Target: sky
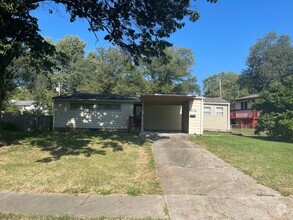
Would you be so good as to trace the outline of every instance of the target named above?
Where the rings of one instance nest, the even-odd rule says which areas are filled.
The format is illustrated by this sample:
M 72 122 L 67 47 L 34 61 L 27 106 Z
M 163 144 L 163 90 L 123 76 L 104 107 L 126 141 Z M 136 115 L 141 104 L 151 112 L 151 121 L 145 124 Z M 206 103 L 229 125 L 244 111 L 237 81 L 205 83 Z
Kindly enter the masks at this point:
M 249 52 L 249 48 L 260 38 L 269 32 L 274 31 L 278 34 L 288 34 L 293 40 L 293 0 L 220 0 L 215 4 L 211 4 L 204 0 L 192 1 L 192 7 L 199 11 L 201 17 L 198 21 L 194 23 L 187 21 L 186 26 L 172 35 L 168 40 L 176 46 L 191 49 L 195 57 L 195 63 L 192 74 L 196 76 L 202 89 L 202 81 L 209 76 L 218 73 L 231 71 L 239 74 L 246 66 L 245 62 Z M 93 33 L 88 31 L 88 25 L 86 21 L 82 20 L 78 20 L 73 23 L 69 23 L 69 16 L 65 11 L 63 7 L 57 6 L 58 11 L 50 15 L 48 12 L 48 7 L 43 5 L 33 12 L 33 15 L 37 17 L 39 21 L 39 27 L 43 36 L 52 38 L 54 42 L 63 38 L 67 35 L 77 35 L 87 44 L 86 49 L 87 52 L 103 46 L 111 46 L 108 42 L 103 40 L 103 35 L 98 33 L 99 40 L 96 39 Z

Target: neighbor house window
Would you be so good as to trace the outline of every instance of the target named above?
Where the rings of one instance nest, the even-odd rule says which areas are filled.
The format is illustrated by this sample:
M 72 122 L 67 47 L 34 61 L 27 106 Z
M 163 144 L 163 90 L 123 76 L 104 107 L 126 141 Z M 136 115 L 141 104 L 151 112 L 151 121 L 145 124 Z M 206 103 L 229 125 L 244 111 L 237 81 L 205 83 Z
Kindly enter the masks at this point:
M 216 116 L 223 116 L 224 115 L 224 111 L 223 107 L 216 107 Z
M 85 110 L 94 109 L 94 105 L 92 104 L 87 104 L 75 103 L 71 103 L 70 106 L 71 109 L 78 110 L 82 110 L 80 109 Z
M 70 109 L 79 110 L 81 109 L 82 105 L 78 103 L 71 103 L 70 105 Z
M 248 105 L 246 100 L 245 102 L 241 102 L 241 110 L 243 110 L 248 109 Z
M 119 104 L 98 104 L 97 107 L 97 109 L 102 110 L 119 110 L 121 109 L 121 105 Z
M 204 107 L 204 115 L 206 116 L 210 116 L 211 114 L 211 107 Z
M 83 104 L 82 107 L 83 110 L 87 110 L 94 109 L 95 106 L 92 104 Z

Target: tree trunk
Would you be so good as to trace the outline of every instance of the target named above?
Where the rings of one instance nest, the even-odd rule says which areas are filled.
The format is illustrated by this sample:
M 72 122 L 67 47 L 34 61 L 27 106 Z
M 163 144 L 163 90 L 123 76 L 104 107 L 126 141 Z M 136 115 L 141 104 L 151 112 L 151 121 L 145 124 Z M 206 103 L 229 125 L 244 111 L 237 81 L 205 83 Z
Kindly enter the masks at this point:
M 4 79 L 5 69 L 4 65 L 1 65 L 0 63 L 0 130 L 2 130 L 2 110 L 4 98 Z

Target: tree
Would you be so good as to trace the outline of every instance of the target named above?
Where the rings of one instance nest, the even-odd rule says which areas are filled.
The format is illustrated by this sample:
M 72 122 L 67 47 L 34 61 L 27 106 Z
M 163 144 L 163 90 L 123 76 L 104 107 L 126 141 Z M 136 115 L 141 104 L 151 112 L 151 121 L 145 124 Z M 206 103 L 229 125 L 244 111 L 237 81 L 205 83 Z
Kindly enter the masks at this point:
M 77 36 L 65 36 L 65 38 L 57 41 L 55 45 L 56 51 L 56 55 L 52 58 L 54 59 L 55 67 L 52 74 L 54 74 L 56 83 L 60 83 L 62 87 L 62 92 L 68 94 L 76 92 L 76 89 L 79 82 L 76 75 L 77 74 L 76 69 L 76 63 L 82 62 L 84 60 L 86 43 Z
M 293 139 L 293 84 L 293 76 L 287 76 L 283 81 L 283 83 L 277 82 L 272 83 L 268 89 L 269 90 L 263 90 L 260 94 L 260 98 L 256 102 L 253 107 L 257 109 L 263 111 L 258 121 L 255 133 L 266 132 L 271 136 L 278 139 L 292 141 Z
M 238 82 L 240 75 L 236 73 L 230 72 L 220 72 L 222 73 L 215 74 L 208 77 L 203 81 L 204 88 L 204 92 L 205 96 L 210 97 L 218 97 L 222 96 L 222 98 L 228 101 L 233 102 L 234 99 L 243 96 L 248 95 L 248 93 L 247 89 L 245 89 L 241 88 Z M 222 94 L 220 96 L 220 82 L 218 81 L 221 81 L 221 92 Z
M 257 41 L 257 43 L 250 48 L 250 52 L 246 62 L 247 62 L 247 68 L 242 71 L 241 77 L 239 81 L 241 85 L 247 87 L 250 93 L 257 93 L 269 87 L 271 83 L 277 82 L 281 82 L 285 77 L 293 74 L 293 48 L 291 38 L 287 35 L 278 35 L 274 32 L 270 32 L 262 38 Z
M 142 71 L 146 77 L 148 81 L 149 86 L 148 91 L 150 93 L 164 93 L 162 94 L 170 93 L 181 94 L 200 93 L 199 87 L 196 83 L 197 81 L 196 77 L 191 75 L 192 70 L 192 66 L 194 63 L 194 57 L 192 52 L 190 49 L 170 47 L 164 51 L 167 56 L 152 57 L 150 63 L 141 63 Z
M 21 86 L 17 87 L 14 91 L 12 95 L 13 95 L 13 99 L 18 100 L 33 100 L 33 97 L 25 86 Z
M 67 11 L 71 16 L 70 22 L 74 22 L 77 18 L 82 18 L 87 20 L 89 24 L 89 29 L 93 32 L 103 31 L 106 32 L 104 39 L 109 41 L 113 44 L 117 45 L 126 51 L 135 58 L 142 57 L 146 58 L 150 56 L 162 54 L 163 49 L 172 44 L 164 40 L 178 29 L 182 28 L 185 25 L 183 19 L 188 15 L 191 21 L 196 21 L 199 17 L 198 12 L 190 9 L 190 0 L 175 1 L 167 0 L 161 0 L 153 1 L 147 0 L 143 1 L 139 0 L 120 1 L 104 0 L 90 0 L 86 1 L 80 0 L 73 1 L 69 0 L 54 0 L 50 2 L 65 5 Z M 7 70 L 11 62 L 25 51 L 29 51 L 32 55 L 37 56 L 53 53 L 55 48 L 50 44 L 40 35 L 37 20 L 30 12 L 39 7 L 43 0 L 26 1 L 22 0 L 0 0 L 0 100 L 0 111 L 2 108 L 2 103 L 6 93 L 6 85 L 13 77 L 12 73 Z M 211 3 L 215 3 L 218 0 L 206 0 Z M 51 14 L 54 10 L 49 9 Z
M 108 48 L 98 48 L 96 53 L 91 51 L 88 56 L 84 59 L 76 63 L 75 69 L 77 78 L 79 83 L 77 86 L 77 92 L 97 93 L 116 94 L 138 94 L 144 92 L 146 87 L 146 81 L 143 75 L 139 70 L 138 66 L 134 65 L 133 63 L 125 53 L 117 48 L 112 47 Z
M 196 82 L 196 78 L 191 75 L 191 67 L 194 61 L 194 58 L 191 50 L 180 48 L 174 48 L 172 47 L 165 50 L 166 56 L 155 57 L 151 58 L 151 63 L 140 61 L 139 65 L 135 65 L 123 51 L 117 48 L 109 47 L 111 48 L 98 48 L 97 53 L 91 52 L 87 58 L 76 63 L 77 79 L 79 83 L 77 87 L 77 92 L 82 92 L 128 94 L 153 93 L 168 93 L 185 94 L 199 92 L 199 88 Z
M 9 93 L 9 98 L 18 99 L 28 99 L 32 100 L 37 101 L 38 105 L 43 108 L 49 110 L 50 113 L 52 109 L 52 96 L 56 95 L 55 90 L 56 85 L 58 81 L 55 75 L 53 74 L 55 69 L 52 65 L 56 62 L 55 56 L 46 56 L 46 59 L 36 57 L 32 57 L 30 53 L 21 56 L 13 61 L 13 71 L 15 71 L 14 78 L 12 82 L 16 89 Z M 48 67 L 46 64 L 49 59 L 51 64 Z
M 37 23 L 37 19 L 31 16 L 29 12 L 37 8 L 38 4 L 34 3 L 31 1 L 24 1 L 0 0 L 0 70 L 0 119 L 3 101 L 7 95 L 8 91 L 12 91 L 14 87 L 11 84 L 15 74 L 14 69 L 11 65 L 14 59 L 18 58 L 23 52 L 28 51 L 35 56 L 46 53 L 51 53 L 55 50 L 49 43 L 45 41 L 43 37 L 39 33 L 39 31 Z
M 84 58 L 85 50 L 85 44 L 79 37 L 73 36 L 66 36 L 65 38 L 58 41 L 54 44 L 48 38 L 47 41 L 56 47 L 56 53 L 42 57 L 35 57 L 30 53 L 26 53 L 13 61 L 11 65 L 15 71 L 13 83 L 15 87 L 19 88 L 22 87 L 27 91 L 27 96 L 29 96 L 39 104 L 43 109 L 47 109 L 49 113 L 52 112 L 52 97 L 56 95 L 56 86 L 60 83 L 62 86 L 62 93 L 71 93 L 76 92 L 77 81 L 75 75 L 75 64 Z M 15 96 L 15 94 L 11 93 L 10 94 Z

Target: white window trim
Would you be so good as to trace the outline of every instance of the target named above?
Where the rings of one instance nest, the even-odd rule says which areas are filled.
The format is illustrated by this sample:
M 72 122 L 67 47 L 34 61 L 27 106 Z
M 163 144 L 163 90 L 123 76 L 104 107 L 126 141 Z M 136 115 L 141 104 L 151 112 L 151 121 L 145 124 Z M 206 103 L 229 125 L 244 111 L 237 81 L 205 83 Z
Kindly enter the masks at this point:
M 216 108 L 216 116 L 220 117 L 224 117 L 224 107 L 219 106 L 217 107 Z M 220 111 L 218 110 L 221 109 Z
M 205 106 L 203 112 L 205 117 L 206 116 L 211 116 L 211 107 L 209 106 Z M 209 109 L 210 110 L 206 111 L 207 107 Z

